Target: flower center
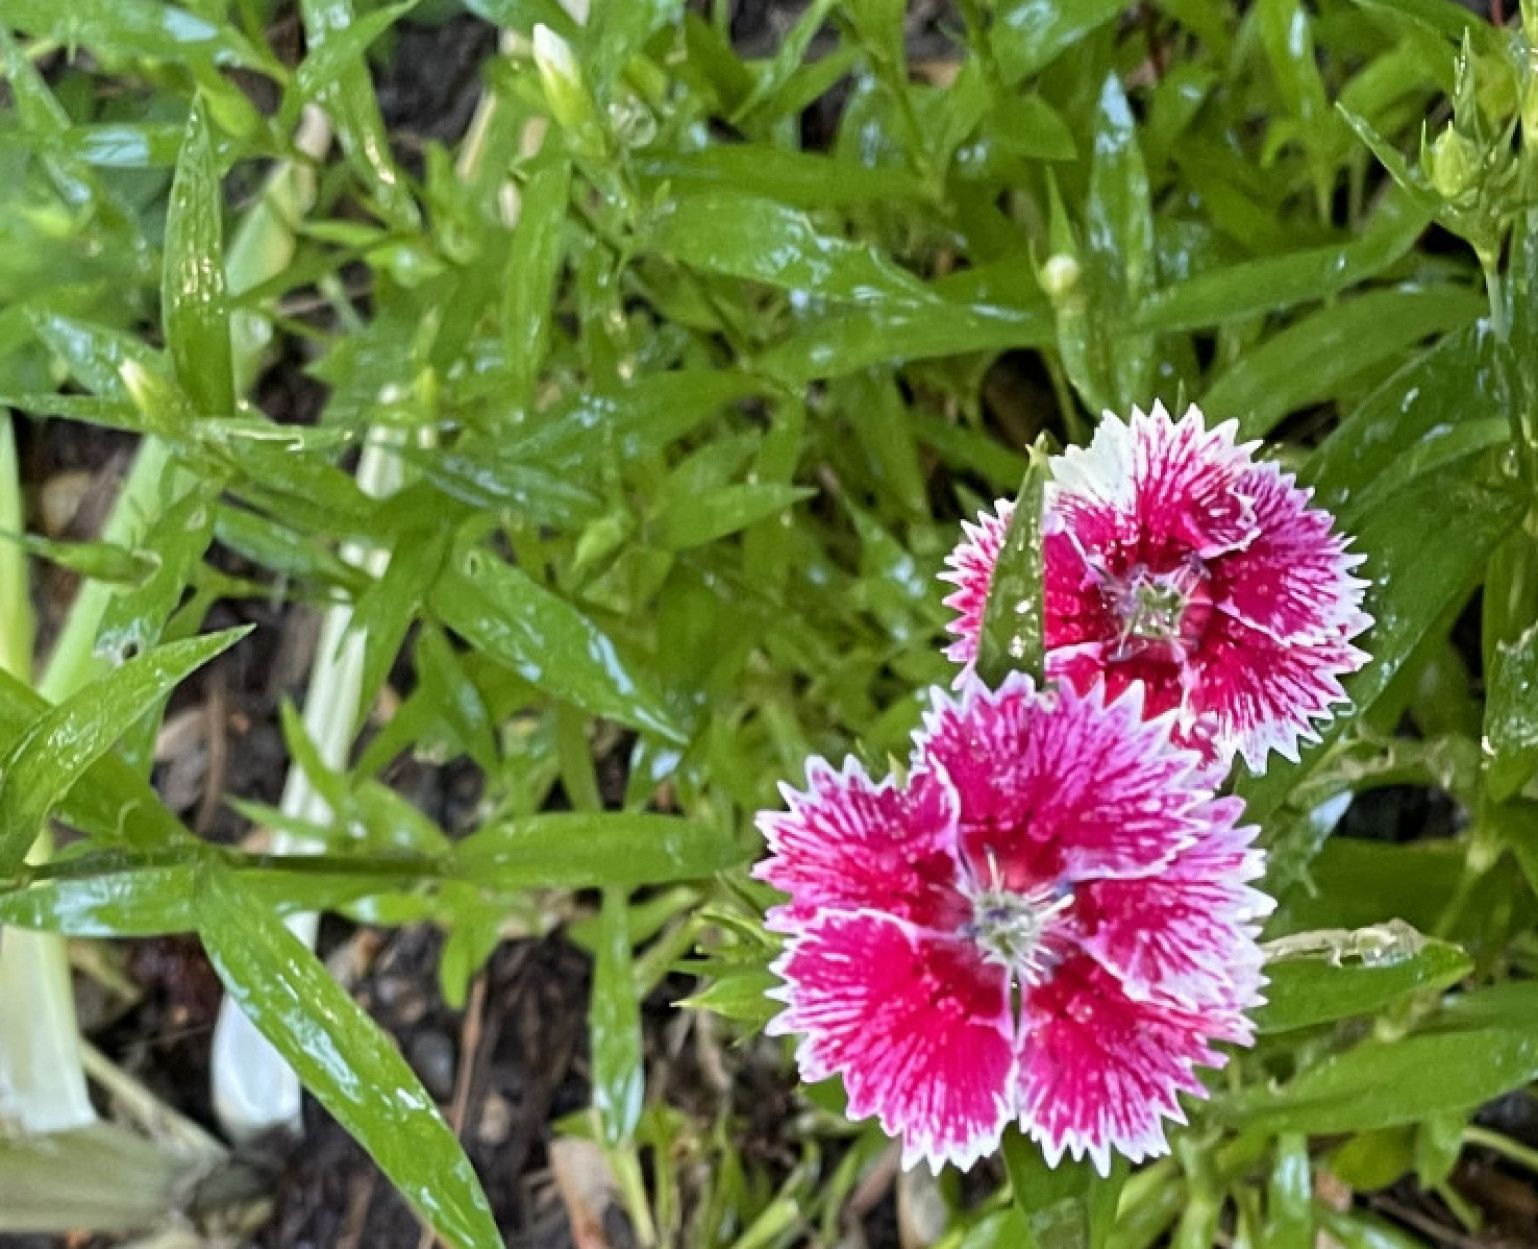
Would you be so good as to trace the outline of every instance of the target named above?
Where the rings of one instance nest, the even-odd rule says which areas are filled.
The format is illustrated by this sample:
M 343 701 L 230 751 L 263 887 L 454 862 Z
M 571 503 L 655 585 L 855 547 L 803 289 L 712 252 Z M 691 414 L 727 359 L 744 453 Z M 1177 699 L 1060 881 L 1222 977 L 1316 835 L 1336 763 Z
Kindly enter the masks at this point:
M 1035 982 L 1051 965 L 1051 953 L 1043 941 L 1052 922 L 1072 905 L 1072 893 L 1051 885 L 1023 892 L 994 887 L 979 890 L 972 898 L 972 919 L 966 930 L 987 958 L 1008 968 L 1023 982 Z
M 1206 588 L 1207 571 L 1194 561 L 1168 572 L 1156 573 L 1139 564 L 1121 577 L 1108 578 L 1103 590 L 1109 609 L 1120 626 L 1112 659 L 1124 659 L 1150 652 L 1162 653 L 1175 660 L 1194 650 L 1204 631 L 1211 608 L 1211 597 Z

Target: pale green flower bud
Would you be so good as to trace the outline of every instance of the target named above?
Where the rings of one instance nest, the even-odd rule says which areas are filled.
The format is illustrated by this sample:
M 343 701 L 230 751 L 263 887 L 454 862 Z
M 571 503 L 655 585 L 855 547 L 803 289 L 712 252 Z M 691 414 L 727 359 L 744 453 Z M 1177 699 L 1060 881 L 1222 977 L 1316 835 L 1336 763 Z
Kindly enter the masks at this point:
M 1039 271 L 1038 277 L 1043 290 L 1055 305 L 1070 296 L 1077 288 L 1081 274 L 1081 267 L 1076 257 L 1068 253 L 1059 253 L 1049 256 Z
M 594 100 L 589 91 L 580 65 L 569 43 L 544 24 L 535 24 L 532 34 L 533 56 L 552 115 L 578 151 L 588 155 L 598 155 L 604 146 L 604 132 Z
M 1446 200 L 1457 200 L 1473 187 L 1477 181 L 1478 153 L 1474 145 L 1449 124 L 1432 145 L 1430 157 L 1430 176 L 1433 187 Z

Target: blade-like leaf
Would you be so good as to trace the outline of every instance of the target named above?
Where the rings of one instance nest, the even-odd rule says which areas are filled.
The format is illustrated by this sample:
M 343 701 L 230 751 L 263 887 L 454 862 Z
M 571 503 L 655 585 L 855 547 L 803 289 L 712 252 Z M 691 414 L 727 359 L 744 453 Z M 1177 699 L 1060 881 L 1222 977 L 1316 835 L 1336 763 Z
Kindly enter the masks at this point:
M 427 1223 L 454 1249 L 499 1249 L 503 1243 L 481 1186 L 459 1143 L 416 1076 L 388 1038 L 307 949 L 276 917 L 257 903 L 231 873 L 210 864 L 200 875 L 196 892 L 197 931 L 228 994 L 297 1073 L 313 1095 L 356 1138 Z
M 15 870 L 42 829 L 47 814 L 94 762 L 102 757 L 122 734 L 188 675 L 245 636 L 250 628 L 238 628 L 166 645 L 126 663 L 41 716 L 18 739 L 0 763 L 0 872 Z

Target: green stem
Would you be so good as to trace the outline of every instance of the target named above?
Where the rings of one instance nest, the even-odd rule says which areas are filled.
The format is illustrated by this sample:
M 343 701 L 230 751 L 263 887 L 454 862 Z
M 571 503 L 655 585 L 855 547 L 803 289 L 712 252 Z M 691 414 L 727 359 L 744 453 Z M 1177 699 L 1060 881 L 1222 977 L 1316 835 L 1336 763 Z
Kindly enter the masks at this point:
M 1463 1133 L 1464 1144 L 1483 1147 L 1524 1168 L 1538 1176 L 1538 1150 L 1527 1147 L 1503 1135 L 1471 1124 Z

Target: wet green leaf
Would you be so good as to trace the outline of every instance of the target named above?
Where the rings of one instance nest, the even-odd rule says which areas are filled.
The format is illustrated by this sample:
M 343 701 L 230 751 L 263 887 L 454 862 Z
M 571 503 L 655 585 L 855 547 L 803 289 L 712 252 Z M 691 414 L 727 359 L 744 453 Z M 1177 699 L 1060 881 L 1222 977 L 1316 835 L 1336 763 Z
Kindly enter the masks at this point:
M 1179 284 L 1153 293 L 1144 302 L 1133 324 L 1142 330 L 1163 331 L 1201 328 L 1326 297 L 1346 287 L 1378 274 L 1406 253 L 1430 221 L 1430 214 L 1401 195 L 1384 203 L 1368 228 L 1359 237 L 1341 244 L 1252 260 L 1200 273 Z
M 316 43 L 299 67 L 296 76 L 296 84 L 302 97 L 313 98 L 335 86 L 358 64 L 362 62 L 367 49 L 406 14 L 416 7 L 420 0 L 405 0 L 369 12 L 334 31 L 328 30 L 325 37 Z
M 255 66 L 258 60 L 249 45 L 233 29 L 182 8 L 152 0 L 6 0 L 5 21 L 31 35 L 50 38 L 67 47 L 85 46 L 100 54 L 142 58 L 175 64 L 188 56 L 222 64 Z
M 762 520 L 782 515 L 797 503 L 813 495 L 815 491 L 779 483 L 750 482 L 731 485 L 699 494 L 672 492 L 656 519 L 654 532 L 657 542 L 669 550 L 684 550 L 720 540 Z
M 881 301 L 922 305 L 935 299 L 922 283 L 871 247 L 819 233 L 805 213 L 771 201 L 733 192 L 712 192 L 673 200 L 654 222 L 648 241 L 654 251 L 702 271 L 744 278 L 814 297 L 856 304 L 874 304 Z
M 1211 419 L 1237 417 L 1243 438 L 1265 436 L 1288 414 L 1330 398 L 1362 374 L 1404 357 L 1404 352 L 1430 337 L 1469 326 L 1484 309 L 1484 300 L 1468 289 L 1449 287 L 1372 291 L 1350 300 L 1342 300 L 1305 317 L 1254 348 L 1213 381 L 1201 401 Z
M 992 50 L 1007 83 L 1011 84 L 1044 68 L 1069 48 L 1117 17 L 1124 7 L 1118 0 L 1078 0 L 1074 3 L 1061 3 L 1056 0 L 1008 0 L 998 7 L 991 33 Z
M 506 356 L 511 377 L 509 398 L 515 407 L 527 408 L 532 400 L 534 385 L 548 350 L 551 318 L 555 303 L 555 291 L 562 259 L 562 233 L 567 213 L 571 171 L 569 162 L 559 158 L 541 166 L 523 187 L 519 218 L 508 260 L 507 299 L 504 316 Z
M 591 713 L 606 716 L 671 740 L 683 739 L 661 699 L 631 662 L 625 660 L 611 639 L 569 603 L 542 588 L 526 574 L 483 551 L 471 550 L 456 558 L 454 566 L 443 574 L 429 601 L 442 622 L 535 687 L 565 699 Z
M 201 416 L 232 415 L 235 406 L 229 313 L 227 305 L 222 217 L 223 203 L 207 120 L 201 106 L 195 106 L 190 114 L 172 188 L 167 217 L 162 295 L 167 346 L 176 380 Z
M 637 172 L 655 186 L 669 185 L 691 196 L 706 191 L 727 191 L 772 200 L 801 209 L 923 198 L 923 183 L 904 169 L 863 166 L 837 157 L 754 144 L 732 144 L 687 151 L 639 154 L 636 164 Z
M 1023 671 L 1039 683 L 1043 677 L 1041 520 L 1049 471 L 1045 446 L 1040 444 L 1032 451 L 1032 462 L 1022 483 L 988 591 L 978 646 L 977 671 L 986 683 L 996 687 L 1011 671 Z
M 1538 770 L 1538 623 L 1530 626 L 1509 644 L 1496 644 L 1494 669 L 1490 675 L 1483 737 L 1487 791 L 1493 801 L 1502 802 L 1514 795 Z
M 49 813 L 93 763 L 109 751 L 114 742 L 184 678 L 246 635 L 250 629 L 240 628 L 162 646 L 122 665 L 34 721 L 9 748 L 0 764 L 0 871 L 12 870 L 21 863 Z
M 707 986 L 675 1004 L 680 1007 L 703 1010 L 761 1029 L 783 1009 L 782 1003 L 765 995 L 781 984 L 780 978 L 763 966 L 747 966 L 717 974 Z
M 345 59 L 338 55 L 326 74 L 333 82 L 324 92 L 324 101 L 335 123 L 345 151 L 361 176 L 365 178 L 382 215 L 393 225 L 407 230 L 419 225 L 420 215 L 402 172 L 393 157 L 369 71 L 360 49 Z M 325 46 L 334 39 L 345 39 L 358 22 L 350 0 L 301 0 L 300 6 L 311 57 L 332 58 Z
M 1344 683 L 1357 710 L 1370 709 L 1412 657 L 1429 629 L 1467 594 L 1480 575 L 1490 553 L 1520 520 L 1524 504 L 1502 473 L 1498 459 L 1482 454 L 1468 457 L 1412 481 L 1358 523 L 1355 548 L 1368 557 L 1359 573 L 1371 581 L 1364 607 L 1374 618 L 1372 629 L 1357 642 L 1373 657 L 1367 666 Z M 1305 750 L 1299 763 L 1274 762 L 1264 776 L 1243 775 L 1235 788 L 1245 798 L 1251 819 L 1265 819 L 1321 759 L 1322 745 Z M 1350 721 L 1339 716 L 1322 731 L 1325 744 L 1333 741 Z M 1428 532 L 1443 535 L 1436 543 L 1425 542 Z
M 1325 957 L 1295 957 L 1267 963 L 1267 1003 L 1254 1013 L 1255 1026 L 1262 1033 L 1279 1032 L 1375 1012 L 1413 992 L 1446 988 L 1464 978 L 1472 969 L 1472 961 L 1457 946 L 1430 939 L 1412 952 L 1378 961 L 1333 962 Z
M 1532 984 L 1509 984 L 1469 994 L 1438 1016 L 1427 1029 L 1396 1039 L 1370 1039 L 1310 1067 L 1279 1089 L 1255 1087 L 1231 1101 L 1226 1113 L 1275 1131 L 1297 1131 L 1318 1134 L 1376 1129 L 1414 1122 L 1438 1113 L 1472 1108 L 1538 1078 L 1538 1037 L 1531 1028 L 1532 1011 L 1538 1007 Z
M 601 910 L 588 1024 L 593 1054 L 593 1100 L 603 1141 L 613 1147 L 627 1142 L 636 1130 L 644 1100 L 643 1042 L 628 923 L 628 900 L 623 890 L 606 889 Z
M 416 1076 L 388 1038 L 306 948 L 227 871 L 211 864 L 200 873 L 194 895 L 198 932 L 227 993 L 299 1075 L 308 1090 L 356 1138 L 424 1220 L 454 1249 L 496 1249 L 503 1244 L 483 1191 L 459 1143 Z
M 704 878 L 741 862 L 746 854 L 726 832 L 677 818 L 647 814 L 593 813 L 555 813 L 499 820 L 477 831 L 459 845 L 454 854 L 455 871 L 499 888 L 633 886 Z

